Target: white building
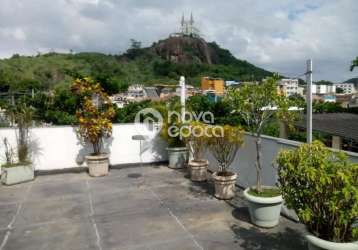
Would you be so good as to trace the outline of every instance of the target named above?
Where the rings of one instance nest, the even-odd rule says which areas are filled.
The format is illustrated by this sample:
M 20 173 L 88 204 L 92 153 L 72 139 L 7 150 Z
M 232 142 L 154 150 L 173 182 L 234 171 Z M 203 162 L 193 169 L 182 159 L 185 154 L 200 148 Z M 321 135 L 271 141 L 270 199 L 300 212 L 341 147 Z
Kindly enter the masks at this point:
M 127 98 L 130 99 L 143 98 L 144 96 L 144 89 L 143 85 L 137 84 L 133 84 L 135 85 L 130 85 L 128 88 Z
M 299 83 L 298 79 L 281 79 L 279 83 L 279 90 L 282 94 L 286 96 L 290 96 L 294 94 L 301 94 L 299 88 L 298 83 Z
M 353 94 L 357 93 L 357 91 L 355 87 L 354 83 L 337 83 L 339 84 L 335 84 L 336 89 L 339 88 L 343 90 L 343 94 Z
M 312 84 L 312 94 L 323 95 L 331 95 L 336 93 L 336 86 L 334 85 L 326 85 L 316 84 Z

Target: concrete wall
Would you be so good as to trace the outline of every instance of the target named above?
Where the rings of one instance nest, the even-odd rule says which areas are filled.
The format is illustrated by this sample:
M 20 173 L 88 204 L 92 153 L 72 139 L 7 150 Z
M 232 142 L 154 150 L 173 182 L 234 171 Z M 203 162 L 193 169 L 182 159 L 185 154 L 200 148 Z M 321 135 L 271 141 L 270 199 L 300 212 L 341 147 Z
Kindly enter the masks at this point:
M 240 149 L 237 155 L 235 160 L 231 166 L 231 170 L 238 173 L 238 186 L 246 187 L 254 185 L 256 181 L 256 167 L 255 169 L 256 151 L 254 137 L 247 133 L 246 132 L 243 145 Z M 277 173 L 273 165 L 273 164 L 278 153 L 281 149 L 286 149 L 290 148 L 292 149 L 298 147 L 301 143 L 294 141 L 287 140 L 268 136 L 262 136 L 262 165 L 263 163 L 262 175 L 263 185 L 275 185 L 277 178 Z M 205 155 L 210 161 L 209 168 L 213 171 L 217 170 L 217 165 L 216 161 L 209 152 Z M 358 154 L 351 152 L 346 152 L 352 162 L 358 162 Z
M 255 185 L 256 181 L 256 170 L 255 166 L 256 154 L 255 142 L 254 137 L 249 134 L 246 134 L 244 140 L 244 145 L 240 149 L 235 160 L 231 166 L 231 170 L 238 173 L 238 178 L 237 183 L 239 186 L 244 188 Z M 281 149 L 294 149 L 302 143 L 268 136 L 263 136 L 262 141 L 262 181 L 264 185 L 275 186 L 277 179 L 277 170 L 272 166 L 278 153 Z M 212 171 L 216 171 L 217 167 L 216 161 L 208 151 L 206 156 L 209 161 L 209 169 Z M 299 220 L 293 210 L 289 210 L 283 205 L 282 213 L 295 220 Z M 346 152 L 352 162 L 358 162 L 358 153 Z
M 84 156 L 91 152 L 91 147 L 82 145 L 78 139 L 76 133 L 76 128 L 69 126 L 60 126 L 56 127 L 36 128 L 31 129 L 31 148 L 35 170 L 56 170 L 84 166 Z M 132 124 L 114 124 L 112 137 L 106 140 L 105 147 L 105 151 L 110 153 L 110 161 L 112 165 L 141 163 L 141 157 L 143 163 L 147 163 L 158 162 L 167 160 L 166 144 L 159 136 L 143 143 L 142 150 L 140 159 L 139 152 L 140 148 L 139 141 L 132 140 L 132 136 L 138 134 L 137 128 Z M 247 133 L 245 137 L 244 145 L 241 147 L 231 168 L 235 172 L 239 173 L 238 184 L 243 187 L 254 185 L 256 180 L 255 161 L 256 151 L 253 137 Z M 277 154 L 280 149 L 293 148 L 297 147 L 301 143 L 267 136 L 263 136 L 262 143 L 263 183 L 267 185 L 273 185 L 276 181 L 276 170 L 271 166 Z M 5 128 L 0 130 L 0 165 L 5 162 L 4 151 L 4 147 L 1 140 L 5 137 L 9 139 L 11 146 L 16 146 L 16 137 L 14 129 Z M 217 166 L 216 161 L 209 152 L 206 155 L 210 162 L 210 169 L 215 171 Z M 358 162 L 358 153 L 347 152 L 353 162 Z M 141 132 L 145 131 L 146 127 L 142 126 Z
M 91 147 L 87 145 L 82 145 L 78 139 L 76 133 L 76 128 L 69 126 L 62 126 L 58 127 L 36 128 L 31 129 L 31 146 L 32 156 L 35 170 L 55 170 L 85 166 L 84 160 L 84 156 L 91 152 Z M 149 141 L 144 142 L 142 146 L 141 159 L 139 153 L 140 148 L 139 141 L 132 140 L 132 136 L 138 133 L 134 124 L 115 124 L 113 127 L 113 133 L 111 138 L 107 139 L 104 146 L 106 152 L 110 153 L 110 162 L 112 165 L 121 164 L 127 164 L 140 163 L 142 157 L 142 162 L 147 163 L 163 161 L 167 160 L 166 148 L 166 144 L 159 136 Z M 0 137 L 1 141 L 0 148 L 0 165 L 5 162 L 4 151 L 4 147 L 1 140 L 6 136 L 12 146 L 16 147 L 16 137 L 14 129 L 0 129 Z M 147 129 L 143 125 L 143 130 Z

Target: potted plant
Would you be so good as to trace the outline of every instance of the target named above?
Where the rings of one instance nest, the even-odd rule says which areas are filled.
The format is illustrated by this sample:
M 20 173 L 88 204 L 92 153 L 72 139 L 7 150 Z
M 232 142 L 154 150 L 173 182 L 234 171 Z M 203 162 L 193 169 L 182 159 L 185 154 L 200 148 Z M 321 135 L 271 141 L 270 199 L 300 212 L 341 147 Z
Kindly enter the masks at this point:
M 188 150 L 186 146 L 184 138 L 181 134 L 181 129 L 184 123 L 181 118 L 180 109 L 180 104 L 176 98 L 172 98 L 168 103 L 166 103 L 165 107 L 159 108 L 161 113 L 163 117 L 163 123 L 161 132 L 161 136 L 167 141 L 168 145 L 167 150 L 168 152 L 169 168 L 180 169 L 186 166 L 188 159 Z
M 256 185 L 248 188 L 244 190 L 244 196 L 248 202 L 248 204 L 251 220 L 255 225 L 262 227 L 273 227 L 278 224 L 280 215 L 282 201 L 282 197 L 278 188 L 262 185 L 261 170 L 262 170 L 261 153 L 261 136 L 262 132 L 274 116 L 278 116 L 288 124 L 294 118 L 295 114 L 287 111 L 293 101 L 278 94 L 277 87 L 277 75 L 266 79 L 260 84 L 254 83 L 249 85 L 245 85 L 237 89 L 230 90 L 228 94 L 228 101 L 232 103 L 235 112 L 239 113 L 245 122 L 245 127 L 255 139 L 256 149 Z
M 89 78 L 85 78 L 81 79 L 78 79 L 73 82 L 71 89 L 74 93 L 78 95 L 80 101 L 78 110 L 76 111 L 76 115 L 79 125 L 78 134 L 84 144 L 90 143 L 93 149 L 93 153 L 85 157 L 90 176 L 96 177 L 100 176 L 104 176 L 108 174 L 109 164 L 109 155 L 103 152 L 103 139 L 106 137 L 110 137 L 112 132 L 112 123 L 111 121 L 115 114 L 115 112 L 111 102 L 107 94 L 105 93 L 100 84 Z
M 203 154 L 205 151 L 207 145 L 208 139 L 206 132 L 207 132 L 207 125 L 201 122 L 195 121 L 190 124 L 188 133 L 186 137 L 188 147 L 192 157 L 189 161 L 188 166 L 190 174 L 191 181 L 207 181 L 207 176 L 208 160 L 203 158 Z
M 231 199 L 235 196 L 235 187 L 237 176 L 237 174 L 228 170 L 228 169 L 234 160 L 239 148 L 243 142 L 243 131 L 239 127 L 235 127 L 228 125 L 222 126 L 215 126 L 211 127 L 209 134 L 209 141 L 208 145 L 210 150 L 217 161 L 219 165 L 219 170 L 213 173 L 212 178 L 213 176 L 215 187 L 215 197 L 226 200 Z
M 301 222 L 306 225 L 308 232 L 306 238 L 309 244 L 309 249 L 346 250 L 358 249 L 358 227 L 357 223 L 358 213 L 358 164 L 350 163 L 344 153 L 334 153 L 317 140 L 310 144 L 302 144 L 298 149 L 292 150 L 281 150 L 277 158 L 278 167 L 279 185 L 284 199 L 288 207 L 294 209 Z
M 15 128 L 17 146 L 16 150 L 18 159 L 14 160 L 14 151 L 5 137 L 3 140 L 5 151 L 6 164 L 2 166 L 2 171 L 1 180 L 3 184 L 7 185 L 11 185 L 25 182 L 30 181 L 34 179 L 34 169 L 31 163 L 30 154 L 30 132 L 29 130 L 32 124 L 33 111 L 32 108 L 27 106 L 25 102 L 21 102 L 13 106 L 8 107 L 7 111 L 7 115 L 11 123 Z

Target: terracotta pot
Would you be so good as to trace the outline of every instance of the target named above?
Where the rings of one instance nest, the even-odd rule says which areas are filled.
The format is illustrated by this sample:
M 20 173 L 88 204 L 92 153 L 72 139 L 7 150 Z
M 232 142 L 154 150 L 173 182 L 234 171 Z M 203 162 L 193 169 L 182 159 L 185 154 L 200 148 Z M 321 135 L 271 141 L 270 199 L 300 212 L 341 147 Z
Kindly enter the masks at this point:
M 227 172 L 227 176 L 223 176 L 218 172 L 214 172 L 212 176 L 214 180 L 215 188 L 215 196 L 216 198 L 226 200 L 231 199 L 235 196 L 235 192 L 236 188 L 235 186 L 237 177 L 237 174 L 232 172 Z
M 107 154 L 103 154 L 101 155 L 94 155 L 86 156 L 86 161 L 89 171 L 89 175 L 93 177 L 97 177 L 104 176 L 108 175 L 109 167 L 109 157 Z
M 248 202 L 249 211 L 251 220 L 252 223 L 260 227 L 267 228 L 271 228 L 276 226 L 279 222 L 280 215 L 283 199 L 281 195 L 273 197 L 261 197 L 252 195 L 248 193 L 251 188 L 247 188 L 244 192 L 244 196 Z M 262 188 L 267 188 L 267 185 Z
M 191 181 L 197 181 L 199 182 L 208 180 L 207 179 L 207 175 L 208 161 L 206 160 L 200 160 L 196 161 L 194 160 L 190 160 L 188 165 L 189 167 Z

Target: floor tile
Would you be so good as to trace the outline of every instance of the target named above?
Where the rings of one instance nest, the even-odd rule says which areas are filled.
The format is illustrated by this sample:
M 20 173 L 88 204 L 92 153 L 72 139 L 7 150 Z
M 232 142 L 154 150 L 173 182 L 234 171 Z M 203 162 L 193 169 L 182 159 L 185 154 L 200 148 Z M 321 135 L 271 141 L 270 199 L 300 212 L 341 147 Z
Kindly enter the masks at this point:
M 63 223 L 54 223 L 35 226 L 15 228 L 11 233 L 9 238 L 3 250 L 38 250 L 42 249 L 57 250 L 72 249 L 70 250 L 89 249 L 97 249 L 95 232 L 91 223 L 87 219 L 82 221 L 75 221 Z

